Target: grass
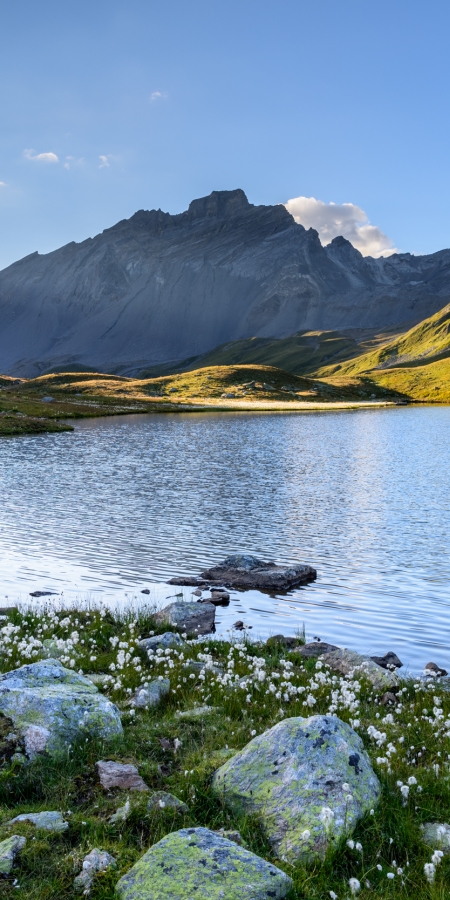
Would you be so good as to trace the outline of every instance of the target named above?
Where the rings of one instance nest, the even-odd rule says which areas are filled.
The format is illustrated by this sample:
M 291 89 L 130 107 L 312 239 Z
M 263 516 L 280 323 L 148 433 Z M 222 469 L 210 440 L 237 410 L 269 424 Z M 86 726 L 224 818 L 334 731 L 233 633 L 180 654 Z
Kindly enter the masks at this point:
M 404 680 L 394 708 L 384 707 L 367 682 L 335 677 L 334 684 L 321 666 L 277 645 L 232 641 L 187 642 L 181 657 L 173 651 L 152 664 L 136 646 L 138 637 L 159 631 L 150 608 L 115 615 L 101 610 L 58 610 L 45 608 L 11 613 L 0 633 L 0 660 L 2 672 L 39 657 L 42 640 L 57 637 L 64 664 L 84 672 L 110 675 L 105 691 L 123 712 L 124 736 L 109 746 L 91 740 L 74 747 L 59 759 L 41 758 L 24 766 L 11 761 L 11 746 L 6 738 L 12 724 L 4 721 L 0 733 L 0 840 L 10 833 L 5 821 L 20 812 L 60 809 L 71 825 L 63 835 L 49 835 L 22 824 L 13 831 L 27 836 L 27 844 L 10 877 L 1 882 L 2 897 L 47 900 L 76 897 L 72 882 L 84 855 L 95 847 L 109 851 L 117 859 L 117 869 L 97 876 L 91 895 L 94 900 L 113 900 L 115 883 L 151 845 L 178 827 L 197 826 L 239 829 L 248 848 L 285 869 L 295 881 L 290 900 L 326 900 L 332 891 L 343 900 L 350 895 L 348 880 L 356 877 L 361 884 L 359 898 L 416 898 L 420 900 L 444 900 L 448 895 L 450 857 L 437 867 L 434 885 L 428 884 L 423 871 L 433 851 L 423 843 L 420 825 L 429 821 L 450 821 L 450 695 L 434 681 L 430 686 L 409 678 Z M 362 849 L 348 847 L 344 838 L 323 861 L 292 867 L 273 857 L 258 821 L 232 814 L 211 792 L 210 777 L 229 748 L 241 749 L 251 738 L 286 717 L 329 712 L 332 691 L 339 691 L 336 714 L 354 726 L 363 739 L 382 786 L 381 799 L 373 814 L 361 820 L 352 838 Z M 108 818 L 128 799 L 124 792 L 105 793 L 97 780 L 95 762 L 103 757 L 134 763 L 151 790 L 168 790 L 189 805 L 189 813 L 179 815 L 167 810 L 146 812 L 146 796 L 130 796 L 132 811 L 126 823 L 111 825 Z M 126 704 L 131 692 L 142 682 L 160 674 L 171 679 L 171 692 L 159 708 L 132 712 Z M 209 659 L 234 677 L 254 672 L 263 658 L 266 675 L 263 683 L 254 677 L 249 689 L 231 689 L 229 679 L 208 669 L 190 668 L 190 662 Z M 199 720 L 178 718 L 178 713 L 206 703 L 214 710 Z M 397 782 L 417 779 L 404 799 Z M 380 747 L 367 731 L 371 724 L 378 730 Z

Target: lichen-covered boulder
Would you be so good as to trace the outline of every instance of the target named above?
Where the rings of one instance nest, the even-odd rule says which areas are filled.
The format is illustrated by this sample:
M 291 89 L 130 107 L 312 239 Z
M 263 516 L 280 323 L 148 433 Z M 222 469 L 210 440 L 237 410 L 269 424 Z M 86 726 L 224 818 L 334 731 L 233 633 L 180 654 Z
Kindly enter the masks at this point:
M 362 655 L 355 651 L 345 648 L 330 651 L 321 656 L 322 661 L 332 669 L 344 675 L 355 673 L 359 677 L 365 677 L 373 686 L 378 691 L 386 691 L 398 688 L 399 684 L 398 676 L 394 672 L 384 669 L 379 665 L 370 657 Z
M 177 627 L 191 637 L 210 633 L 214 631 L 216 607 L 211 603 L 199 603 L 177 601 L 164 608 L 155 615 L 155 619 L 159 622 L 168 624 Z
M 157 649 L 180 648 L 184 646 L 185 642 L 178 633 L 170 631 L 160 635 L 156 635 L 141 639 L 138 643 L 138 647 L 148 653 L 150 651 L 155 652 Z
M 147 812 L 157 811 L 165 809 L 174 811 L 180 813 L 187 813 L 189 810 L 187 805 L 177 797 L 166 791 L 156 791 L 150 796 L 147 806 Z
M 83 736 L 107 739 L 123 733 L 118 708 L 99 692 L 94 684 L 87 678 L 65 668 L 58 660 L 49 659 L 21 667 L 0 676 L 0 711 L 11 719 L 24 740 L 26 753 L 30 759 L 44 751 L 53 754 L 58 753 L 74 740 Z
M 270 900 L 284 897 L 292 884 L 291 879 L 279 869 L 233 842 L 205 828 L 188 828 L 169 834 L 150 849 L 117 884 L 116 891 L 122 900 L 206 900 Z
M 316 715 L 306 719 L 300 717 L 287 719 L 252 740 L 244 749 L 218 769 L 213 778 L 213 789 L 232 809 L 258 815 L 267 838 L 278 856 L 290 862 L 324 855 L 328 845 L 353 828 L 364 813 L 374 806 L 380 793 L 380 786 L 360 738 L 351 727 L 336 717 Z
M 69 827 L 68 822 L 64 820 L 62 814 L 58 811 L 43 811 L 38 813 L 26 813 L 18 815 L 7 823 L 8 825 L 21 824 L 21 823 L 34 825 L 37 829 L 46 831 L 59 833 L 66 831 Z
M 0 843 L 0 875 L 6 876 L 10 874 L 16 857 L 24 847 L 26 843 L 26 838 L 18 835 L 13 835 Z

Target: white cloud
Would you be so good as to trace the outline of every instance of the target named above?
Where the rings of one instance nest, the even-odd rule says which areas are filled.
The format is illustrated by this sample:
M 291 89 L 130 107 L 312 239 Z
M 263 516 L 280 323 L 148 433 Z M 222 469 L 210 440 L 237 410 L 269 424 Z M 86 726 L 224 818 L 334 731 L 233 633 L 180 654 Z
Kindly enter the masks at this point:
M 364 256 L 371 256 L 376 258 L 389 256 L 399 251 L 395 247 L 393 241 L 376 226 L 371 225 L 365 212 L 359 207 L 351 203 L 336 204 L 301 196 L 289 200 L 285 205 L 295 220 L 307 228 L 312 227 L 318 231 L 321 242 L 324 246 L 330 243 L 334 237 L 341 235 L 351 242 Z
M 111 162 L 116 162 L 120 161 L 120 157 L 112 154 L 99 155 L 100 163 L 99 168 L 110 167 Z
M 68 170 L 72 167 L 82 165 L 84 162 L 84 158 L 81 158 L 77 159 L 72 156 L 66 156 L 66 161 L 64 164 L 64 168 Z
M 24 150 L 24 157 L 30 160 L 48 163 L 59 163 L 59 158 L 55 153 L 51 152 L 47 152 L 38 154 L 34 154 L 34 152 L 32 149 Z
M 153 102 L 162 99 L 167 99 L 167 93 L 159 90 L 157 90 L 152 92 L 150 96 L 150 101 Z
M 5 187 L 6 185 L 6 183 L 2 181 L 0 181 L 0 187 Z

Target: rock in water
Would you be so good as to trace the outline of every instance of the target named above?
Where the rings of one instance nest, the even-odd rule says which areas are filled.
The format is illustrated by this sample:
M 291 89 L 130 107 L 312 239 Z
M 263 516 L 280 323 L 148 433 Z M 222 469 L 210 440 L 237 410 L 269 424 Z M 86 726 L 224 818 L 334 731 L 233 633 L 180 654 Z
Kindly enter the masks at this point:
M 205 828 L 181 829 L 168 835 L 148 850 L 126 875 L 121 878 L 116 887 L 116 892 L 122 900 L 197 900 L 264 900 L 284 897 L 292 884 L 291 879 L 281 870 L 231 841 Z
M 278 856 L 290 862 L 324 856 L 328 843 L 351 831 L 365 812 L 375 805 L 380 792 L 380 786 L 360 738 L 350 726 L 335 717 L 318 715 L 306 718 L 288 718 L 252 740 L 243 750 L 217 770 L 213 778 L 213 790 L 230 806 L 238 811 L 258 815 L 267 838 Z
M 288 590 L 295 586 L 315 580 L 317 573 L 313 567 L 307 565 L 279 566 L 272 562 L 267 563 L 248 555 L 235 555 L 227 558 L 220 564 L 202 573 L 201 576 L 211 584 L 217 584 L 239 588 L 281 591 Z
M 65 668 L 58 660 L 49 659 L 21 667 L 0 676 L 0 712 L 10 717 L 15 727 L 23 736 L 28 757 L 33 758 L 37 753 L 46 751 L 52 754 L 58 753 L 74 740 L 82 736 L 108 739 L 123 733 L 119 712 L 116 706 L 101 694 L 89 679 Z
M 214 631 L 215 615 L 216 607 L 210 603 L 203 603 L 178 601 L 169 605 L 156 614 L 155 619 L 159 622 L 165 622 L 178 628 L 190 636 L 196 636 L 210 633 Z
M 343 648 L 328 652 L 322 655 L 322 661 L 332 669 L 346 675 L 354 672 L 359 676 L 364 676 L 373 686 L 377 691 L 386 691 L 394 689 L 398 687 L 399 683 L 397 675 L 393 672 L 383 669 L 369 657 L 352 650 Z
M 378 665 L 383 668 L 392 670 L 403 667 L 403 664 L 395 653 L 389 650 L 383 657 L 377 656 L 372 656 L 371 659 Z
M 18 854 L 24 847 L 26 843 L 26 838 L 21 836 L 13 835 L 0 843 L 0 875 L 8 876 L 12 869 L 15 859 Z

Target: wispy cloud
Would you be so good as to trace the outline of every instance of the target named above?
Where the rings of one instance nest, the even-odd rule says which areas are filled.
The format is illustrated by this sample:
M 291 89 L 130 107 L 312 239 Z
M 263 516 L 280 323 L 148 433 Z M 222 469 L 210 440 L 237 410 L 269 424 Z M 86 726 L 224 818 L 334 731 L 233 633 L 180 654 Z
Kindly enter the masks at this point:
M 0 188 L 2 187 L 6 187 L 6 183 L 2 181 L 0 181 Z
M 367 214 L 359 207 L 351 203 L 336 204 L 332 202 L 328 203 L 312 198 L 301 196 L 290 200 L 284 205 L 298 223 L 307 228 L 312 227 L 318 231 L 321 242 L 324 246 L 328 244 L 337 236 L 341 235 L 351 242 L 364 256 L 371 256 L 376 258 L 389 256 L 398 251 L 393 242 L 379 227 L 370 224 Z
M 73 167 L 82 165 L 84 162 L 84 158 L 79 158 L 77 159 L 72 156 L 66 156 L 66 160 L 64 163 L 64 168 L 68 170 Z
M 26 149 L 23 154 L 25 158 L 29 160 L 47 163 L 59 163 L 59 158 L 55 153 L 51 152 L 46 152 L 37 154 L 36 155 L 32 149 Z
M 150 101 L 153 102 L 160 100 L 167 99 L 168 95 L 167 92 L 162 91 L 158 90 L 154 90 L 150 96 Z

